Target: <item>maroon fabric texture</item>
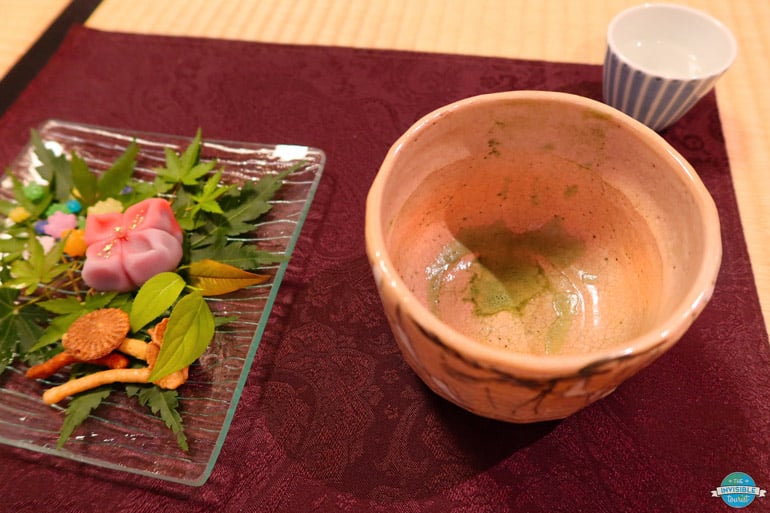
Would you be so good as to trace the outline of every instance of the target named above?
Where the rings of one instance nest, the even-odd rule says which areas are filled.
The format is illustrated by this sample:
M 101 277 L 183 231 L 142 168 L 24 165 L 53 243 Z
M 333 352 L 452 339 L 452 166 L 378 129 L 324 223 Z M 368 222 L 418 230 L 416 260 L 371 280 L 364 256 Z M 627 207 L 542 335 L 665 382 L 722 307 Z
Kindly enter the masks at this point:
M 0 121 L 0 162 L 9 163 L 27 141 L 29 129 L 48 118 L 190 135 L 201 125 L 207 138 L 313 145 L 327 151 L 327 167 L 221 454 L 209 481 L 200 489 L 109 471 L 23 450 L 0 446 L 0 508 L 8 511 L 119 512 L 396 511 L 552 512 L 723 511 L 728 507 L 709 493 L 732 471 L 748 472 L 760 487 L 769 488 L 770 352 L 737 210 L 715 97 L 710 94 L 663 135 L 693 164 L 716 199 L 723 225 L 724 261 L 713 301 L 677 346 L 606 399 L 563 421 L 529 425 L 511 425 L 476 417 L 436 397 L 415 376 L 401 358 L 382 312 L 365 255 L 363 232 L 365 194 L 391 142 L 420 116 L 446 103 L 475 94 L 515 89 L 561 90 L 599 98 L 602 72 L 598 66 L 432 54 L 281 45 L 105 33 L 76 27 L 53 58 Z M 757 512 L 770 506 L 765 497 L 748 507 Z

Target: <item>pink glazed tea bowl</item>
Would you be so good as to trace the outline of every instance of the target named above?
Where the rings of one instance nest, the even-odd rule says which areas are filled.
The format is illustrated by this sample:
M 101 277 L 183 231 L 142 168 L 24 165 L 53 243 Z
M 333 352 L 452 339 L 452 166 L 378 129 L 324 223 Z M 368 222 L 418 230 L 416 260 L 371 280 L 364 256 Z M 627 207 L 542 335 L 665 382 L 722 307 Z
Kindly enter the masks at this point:
M 395 142 L 384 160 L 367 197 L 365 234 L 368 255 L 387 319 L 407 363 L 435 393 L 478 415 L 513 422 L 531 422 L 563 418 L 603 398 L 674 345 L 702 311 L 713 293 L 722 255 L 719 218 L 713 200 L 691 165 L 656 133 L 618 110 L 587 98 L 556 92 L 517 91 L 476 96 L 442 107 L 420 119 Z

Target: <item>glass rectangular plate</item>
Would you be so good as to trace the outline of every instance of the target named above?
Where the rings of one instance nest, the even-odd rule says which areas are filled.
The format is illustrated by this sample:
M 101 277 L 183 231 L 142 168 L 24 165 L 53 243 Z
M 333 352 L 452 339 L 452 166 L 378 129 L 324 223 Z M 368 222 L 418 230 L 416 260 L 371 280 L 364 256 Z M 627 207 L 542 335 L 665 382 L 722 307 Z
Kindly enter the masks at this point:
M 278 265 L 260 268 L 259 272 L 271 276 L 268 282 L 208 301 L 215 315 L 237 315 L 237 320 L 217 330 L 209 349 L 190 369 L 190 379 L 179 390 L 180 411 L 190 449 L 187 454 L 179 448 L 175 436 L 160 419 L 123 393 L 113 393 L 75 432 L 62 449 L 56 447 L 64 414 L 62 406 L 46 406 L 40 397 L 45 389 L 67 378 L 62 374 L 45 381 L 28 380 L 24 375 L 26 368 L 18 364 L 0 374 L 0 442 L 6 444 L 90 464 L 195 486 L 203 485 L 210 475 L 227 433 L 291 254 L 299 235 L 323 171 L 326 155 L 319 149 L 294 145 L 273 145 L 205 140 L 200 159 L 218 161 L 225 182 L 239 183 L 279 172 L 302 162 L 306 165 L 289 175 L 271 203 L 272 208 L 243 240 L 264 250 L 286 255 L 286 261 Z M 49 120 L 36 129 L 48 147 L 58 147 L 67 154 L 73 151 L 83 158 L 92 170 L 104 171 L 123 151 L 134 138 L 140 146 L 135 177 L 152 181 L 155 175 L 152 170 L 165 164 L 164 147 L 170 147 L 181 153 L 193 137 L 134 132 L 54 120 Z M 33 149 L 28 146 L 11 166 L 10 172 L 28 182 L 36 167 Z M 0 196 L 10 199 L 9 180 L 4 178 Z

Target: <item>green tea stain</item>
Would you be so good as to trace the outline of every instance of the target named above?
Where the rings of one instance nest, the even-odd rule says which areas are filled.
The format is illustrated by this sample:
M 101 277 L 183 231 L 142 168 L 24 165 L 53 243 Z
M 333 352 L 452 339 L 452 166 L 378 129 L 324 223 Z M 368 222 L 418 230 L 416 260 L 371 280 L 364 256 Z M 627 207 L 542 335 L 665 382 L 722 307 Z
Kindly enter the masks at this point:
M 474 254 L 467 271 L 472 272 L 466 298 L 472 303 L 474 316 L 490 316 L 505 312 L 521 317 L 526 307 L 532 300 L 548 293 L 552 298 L 554 317 L 549 326 L 544 343 L 546 353 L 557 352 L 565 340 L 569 330 L 574 309 L 575 295 L 566 290 L 564 285 L 559 283 L 559 272 L 577 260 L 585 250 L 584 242 L 566 231 L 561 218 L 555 217 L 538 229 L 521 233 L 514 233 L 501 221 L 485 226 L 461 229 L 457 235 L 457 240 L 445 247 L 428 271 L 431 304 L 436 312 L 445 273 L 465 256 Z
M 522 310 L 530 300 L 549 288 L 549 282 L 542 267 L 536 261 L 526 258 L 513 257 L 504 268 L 493 263 L 489 266 L 476 259 L 471 265 L 472 276 L 470 284 L 470 299 L 474 306 L 474 314 L 484 316 L 494 315 L 503 311 L 509 311 L 520 315 Z

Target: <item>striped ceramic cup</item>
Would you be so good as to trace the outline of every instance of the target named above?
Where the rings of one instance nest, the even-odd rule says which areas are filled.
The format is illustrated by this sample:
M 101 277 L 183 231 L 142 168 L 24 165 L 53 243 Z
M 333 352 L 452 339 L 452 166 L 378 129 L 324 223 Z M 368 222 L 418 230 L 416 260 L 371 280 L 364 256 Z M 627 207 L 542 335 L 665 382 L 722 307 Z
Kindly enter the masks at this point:
M 722 23 L 705 13 L 682 5 L 664 4 L 644 4 L 624 10 L 611 21 L 607 35 L 607 48 L 604 65 L 603 90 L 605 102 L 644 123 L 655 130 L 662 130 L 681 118 L 700 98 L 710 91 L 720 76 L 730 67 L 737 53 L 737 46 L 734 36 Z

